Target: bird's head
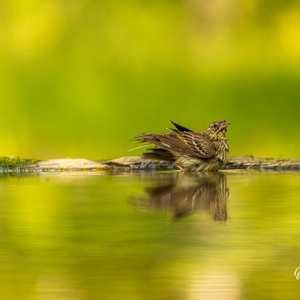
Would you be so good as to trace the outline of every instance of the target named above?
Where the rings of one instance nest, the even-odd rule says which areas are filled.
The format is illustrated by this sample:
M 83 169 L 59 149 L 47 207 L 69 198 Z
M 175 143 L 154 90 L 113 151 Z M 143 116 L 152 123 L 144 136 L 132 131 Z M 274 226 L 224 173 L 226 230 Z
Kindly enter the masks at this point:
M 225 134 L 227 130 L 227 128 L 230 124 L 231 123 L 226 123 L 226 120 L 219 120 L 221 121 L 216 121 L 211 123 L 206 129 L 205 133 L 209 135 L 211 138 L 215 138 L 217 139 L 221 138 L 225 138 Z

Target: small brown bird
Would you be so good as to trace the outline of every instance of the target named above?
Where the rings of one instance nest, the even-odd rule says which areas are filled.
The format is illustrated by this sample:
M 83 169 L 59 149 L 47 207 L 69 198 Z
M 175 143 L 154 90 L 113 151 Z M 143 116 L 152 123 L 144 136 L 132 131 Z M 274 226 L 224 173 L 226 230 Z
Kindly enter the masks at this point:
M 147 150 L 151 151 L 143 154 L 145 157 L 175 162 L 176 166 L 183 171 L 194 172 L 216 171 L 225 166 L 227 159 L 226 154 L 229 150 L 226 137 L 225 136 L 227 128 L 230 124 L 224 120 L 212 122 L 206 129 L 205 132 L 194 132 L 180 125 L 170 121 L 177 129 L 169 128 L 172 132 L 159 134 L 142 134 L 134 138 L 143 143 L 147 143 L 145 146 L 152 144 L 157 147 Z

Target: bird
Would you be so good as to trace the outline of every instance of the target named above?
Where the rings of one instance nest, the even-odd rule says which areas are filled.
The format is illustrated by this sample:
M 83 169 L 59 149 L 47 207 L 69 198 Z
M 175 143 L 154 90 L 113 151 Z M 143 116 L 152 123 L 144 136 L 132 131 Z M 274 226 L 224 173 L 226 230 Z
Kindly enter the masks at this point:
M 204 172 L 217 171 L 223 168 L 227 161 L 227 153 L 229 149 L 226 136 L 227 128 L 231 123 L 227 123 L 226 120 L 220 120 L 212 122 L 206 129 L 204 132 L 195 132 L 170 120 L 169 121 L 176 128 L 168 128 L 171 132 L 158 134 L 152 133 L 147 133 L 136 136 L 134 139 L 141 143 L 145 143 L 142 147 L 152 145 L 156 146 L 147 150 L 147 152 L 143 153 L 142 157 L 174 162 L 177 167 L 182 171 L 189 172 Z

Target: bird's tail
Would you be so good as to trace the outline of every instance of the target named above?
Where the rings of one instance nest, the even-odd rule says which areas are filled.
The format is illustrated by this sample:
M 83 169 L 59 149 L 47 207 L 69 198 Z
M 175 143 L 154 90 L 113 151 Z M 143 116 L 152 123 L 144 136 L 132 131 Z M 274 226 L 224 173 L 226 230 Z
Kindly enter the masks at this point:
M 176 160 L 175 156 L 169 151 L 165 149 L 161 148 L 151 148 L 146 150 L 148 151 L 144 153 L 143 152 L 143 157 L 151 159 L 160 160 L 164 161 L 175 162 Z
M 134 139 L 139 141 L 139 143 L 148 143 L 145 145 L 139 146 L 141 147 L 148 146 L 152 144 L 159 146 L 157 147 L 147 149 L 147 151 L 142 154 L 144 158 L 159 160 L 172 162 L 176 161 L 176 159 L 173 153 L 166 149 L 161 148 L 159 147 L 161 143 L 160 139 L 159 138 L 160 134 L 149 134 L 145 133 L 147 134 L 142 134 L 134 138 Z

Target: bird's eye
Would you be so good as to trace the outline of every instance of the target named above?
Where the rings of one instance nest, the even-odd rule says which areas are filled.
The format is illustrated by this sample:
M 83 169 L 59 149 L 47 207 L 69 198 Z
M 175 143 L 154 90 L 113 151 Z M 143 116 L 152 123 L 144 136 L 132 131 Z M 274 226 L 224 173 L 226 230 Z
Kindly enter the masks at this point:
M 214 125 L 214 128 L 218 127 L 217 126 L 216 122 Z

